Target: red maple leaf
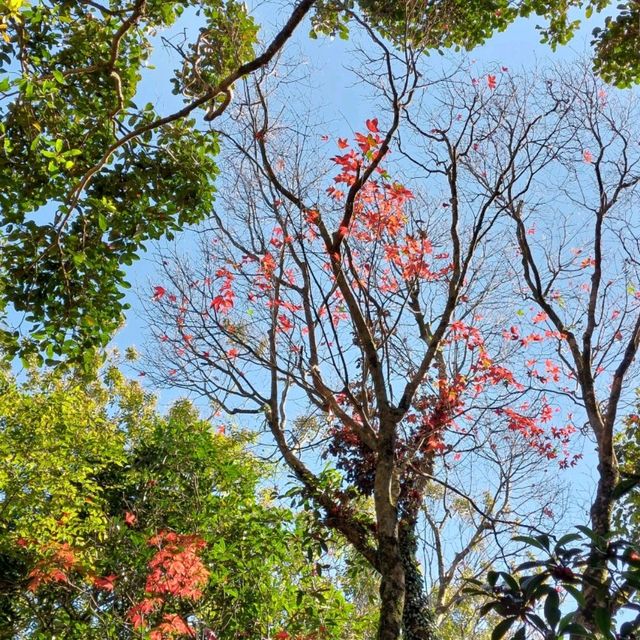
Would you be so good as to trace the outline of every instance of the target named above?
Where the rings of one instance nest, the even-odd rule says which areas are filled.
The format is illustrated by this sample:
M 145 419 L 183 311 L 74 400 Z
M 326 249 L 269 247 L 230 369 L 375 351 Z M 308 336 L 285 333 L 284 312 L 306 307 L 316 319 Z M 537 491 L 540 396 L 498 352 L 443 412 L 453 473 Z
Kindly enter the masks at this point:
M 210 308 L 212 308 L 218 312 L 224 312 L 230 310 L 233 306 L 233 294 L 230 292 L 226 292 L 221 295 L 215 296 L 210 304 Z
M 293 329 L 293 325 L 290 319 L 284 314 L 280 314 L 278 317 L 279 329 L 282 331 L 290 331 Z
M 153 301 L 154 299 L 155 301 L 159 300 L 165 295 L 166 291 L 162 286 L 158 285 L 154 287 Z
M 93 584 L 96 588 L 101 589 L 108 591 L 113 591 L 117 577 L 115 574 L 111 574 L 103 577 L 94 577 Z
M 130 527 L 134 525 L 137 521 L 137 517 L 132 513 L 127 511 L 124 516 L 125 523 Z
M 191 638 L 195 637 L 195 632 L 181 617 L 175 614 L 164 614 L 162 621 L 150 634 L 150 640 L 164 640 L 178 636 L 186 636 Z
M 372 119 L 367 119 L 365 123 L 368 130 L 373 133 L 377 133 L 379 132 L 378 125 L 378 121 L 377 117 Z
M 487 77 L 487 84 L 489 88 L 489 89 L 494 90 L 497 86 L 496 76 L 491 74 L 490 73 Z

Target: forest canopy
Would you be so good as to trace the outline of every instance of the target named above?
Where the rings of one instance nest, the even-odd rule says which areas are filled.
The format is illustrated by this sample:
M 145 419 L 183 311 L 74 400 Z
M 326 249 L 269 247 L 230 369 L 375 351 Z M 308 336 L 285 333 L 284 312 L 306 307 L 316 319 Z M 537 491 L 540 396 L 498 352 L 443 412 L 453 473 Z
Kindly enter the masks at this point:
M 640 586 L 637 350 L 640 346 L 640 229 L 636 213 L 640 191 L 638 6 L 600 1 L 407 2 L 303 0 L 252 6 L 230 0 L 0 1 L 0 332 L 0 637 L 237 640 L 500 640 L 637 640 L 640 627 Z M 516 51 L 488 63 L 480 46 L 533 31 L 552 61 L 518 68 Z M 552 59 L 586 22 L 593 31 L 588 58 Z M 141 277 L 148 283 L 132 295 L 129 282 Z M 121 355 L 113 344 L 139 340 Z
M 229 106 L 236 82 L 268 64 L 296 31 L 311 29 L 312 35 L 338 34 L 344 38 L 361 21 L 401 47 L 409 46 L 424 53 L 450 48 L 474 48 L 521 17 L 539 16 L 541 37 L 553 47 L 568 42 L 582 18 L 607 7 L 607 2 L 523 0 L 519 2 L 475 3 L 441 0 L 432 3 L 363 1 L 344 3 L 304 0 L 291 8 L 274 34 L 264 32 L 243 3 L 216 1 L 42 1 L 3 0 L 0 6 L 1 50 L 0 121 L 3 150 L 0 171 L 1 180 L 2 286 L 0 293 L 4 315 L 3 345 L 11 353 L 37 353 L 52 361 L 63 357 L 78 360 L 88 347 L 104 347 L 121 322 L 128 268 L 153 239 L 172 236 L 177 230 L 206 218 L 214 203 L 219 135 L 206 123 L 218 119 Z M 638 80 L 637 7 L 622 5 L 617 19 L 610 17 L 595 37 L 595 66 L 605 79 L 625 86 Z M 167 88 L 182 99 L 182 107 L 160 113 L 152 103 L 139 104 L 138 91 L 161 31 L 179 27 L 183 13 L 197 16 L 198 30 L 192 39 L 174 47 L 171 75 L 163 80 Z M 27 323 L 19 325 L 16 314 Z

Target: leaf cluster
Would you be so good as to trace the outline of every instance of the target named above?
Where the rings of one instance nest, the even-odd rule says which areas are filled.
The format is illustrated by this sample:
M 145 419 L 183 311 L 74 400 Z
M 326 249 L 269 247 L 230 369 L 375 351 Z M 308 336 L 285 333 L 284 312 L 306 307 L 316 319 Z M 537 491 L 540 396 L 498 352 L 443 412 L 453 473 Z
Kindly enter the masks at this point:
M 485 582 L 474 580 L 467 591 L 470 595 L 481 596 L 487 599 L 481 610 L 483 615 L 493 610 L 501 619 L 492 632 L 492 640 L 498 640 L 514 629 L 513 640 L 523 640 L 533 636 L 551 640 L 570 637 L 600 638 L 634 640 L 635 624 L 631 622 L 617 623 L 613 610 L 598 606 L 593 613 L 597 635 L 588 630 L 579 622 L 577 611 L 572 609 L 568 602 L 561 594 L 571 597 L 580 608 L 585 602 L 583 591 L 587 583 L 584 570 L 588 564 L 591 550 L 595 547 L 609 565 L 612 583 L 619 591 L 621 602 L 619 608 L 637 612 L 639 605 L 633 601 L 633 595 L 640 586 L 640 565 L 637 545 L 622 539 L 604 539 L 585 526 L 578 526 L 579 533 L 569 533 L 557 539 L 549 535 L 517 536 L 513 540 L 524 544 L 529 554 L 538 553 L 541 557 L 523 562 L 510 571 L 489 571 Z
M 344 637 L 351 609 L 340 592 L 319 572 L 321 548 L 307 537 L 302 516 L 269 501 L 260 492 L 269 469 L 248 453 L 249 435 L 222 435 L 186 401 L 178 401 L 165 416 L 158 414 L 151 398 L 114 368 L 89 381 L 86 376 L 33 373 L 23 385 L 4 373 L 0 411 L 0 561 L 4 573 L 0 586 L 0 637 L 137 638 L 126 612 L 144 597 L 149 562 L 156 551 L 148 542 L 160 531 L 199 537 L 207 544 L 200 554 L 210 576 L 201 599 L 176 602 L 176 612 L 199 630 L 216 632 L 218 638 L 263 637 L 281 630 L 307 637 L 323 628 L 322 638 Z M 34 571 L 52 561 L 52 549 L 69 548 L 74 567 L 64 567 L 63 578 L 33 583 Z M 111 587 L 100 587 L 106 577 Z

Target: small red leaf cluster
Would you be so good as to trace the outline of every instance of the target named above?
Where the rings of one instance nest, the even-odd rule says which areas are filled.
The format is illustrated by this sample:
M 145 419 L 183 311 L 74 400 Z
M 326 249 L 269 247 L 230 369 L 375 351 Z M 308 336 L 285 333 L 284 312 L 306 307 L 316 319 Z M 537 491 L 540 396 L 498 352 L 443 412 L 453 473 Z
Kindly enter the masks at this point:
M 42 549 L 45 555 L 45 557 L 37 563 L 35 567 L 29 572 L 29 581 L 27 587 L 30 591 L 35 592 L 43 585 L 54 583 L 66 583 L 69 579 L 69 574 L 75 567 L 77 563 L 76 551 L 67 543 L 53 543 Z
M 233 308 L 235 295 L 232 286 L 233 280 L 233 276 L 230 271 L 224 268 L 220 268 L 216 273 L 216 277 L 223 279 L 220 288 L 220 293 L 214 297 L 210 304 L 210 308 L 219 313 L 227 313 Z
M 130 608 L 127 615 L 136 630 L 149 627 L 149 619 L 160 612 L 172 599 L 196 600 L 202 597 L 202 591 L 207 582 L 209 573 L 198 554 L 207 546 L 202 539 L 194 535 L 183 535 L 173 532 L 163 531 L 149 539 L 149 545 L 159 548 L 148 564 L 150 570 L 145 585 L 145 598 Z M 162 612 L 162 617 L 150 631 L 151 640 L 166 640 L 176 637 L 195 637 L 195 632 L 181 616 L 175 614 Z

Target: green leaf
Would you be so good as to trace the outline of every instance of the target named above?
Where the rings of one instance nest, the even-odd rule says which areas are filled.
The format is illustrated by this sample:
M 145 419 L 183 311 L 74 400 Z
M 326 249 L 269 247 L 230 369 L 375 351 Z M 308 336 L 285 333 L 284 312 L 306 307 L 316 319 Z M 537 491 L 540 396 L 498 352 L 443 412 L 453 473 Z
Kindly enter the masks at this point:
M 561 618 L 560 603 L 559 593 L 553 588 L 551 587 L 547 596 L 544 607 L 544 611 L 545 617 L 550 626 L 554 629 L 558 624 Z
M 593 638 L 594 636 L 580 624 L 573 622 L 565 627 L 563 631 L 565 635 L 569 634 L 582 636 L 588 638 Z
M 517 618 L 513 617 L 509 617 L 511 618 L 506 618 L 499 623 L 494 629 L 491 636 L 491 640 L 499 640 L 504 637 L 513 624 Z
M 530 576 L 523 577 L 520 581 L 520 587 L 524 594 L 529 599 L 538 595 L 538 591 L 544 584 L 548 577 L 546 573 L 541 573 Z
M 544 551 L 549 551 L 549 537 L 545 535 L 546 536 L 515 536 L 512 540 L 519 542 L 535 547 Z
M 562 547 L 571 542 L 582 539 L 581 538 L 580 534 L 570 533 L 564 535 L 560 538 L 558 540 L 556 544 L 556 552 Z
M 608 611 L 604 608 L 599 607 L 594 610 L 593 617 L 597 627 L 603 635 L 607 638 L 612 637 L 612 622 L 611 617 Z

